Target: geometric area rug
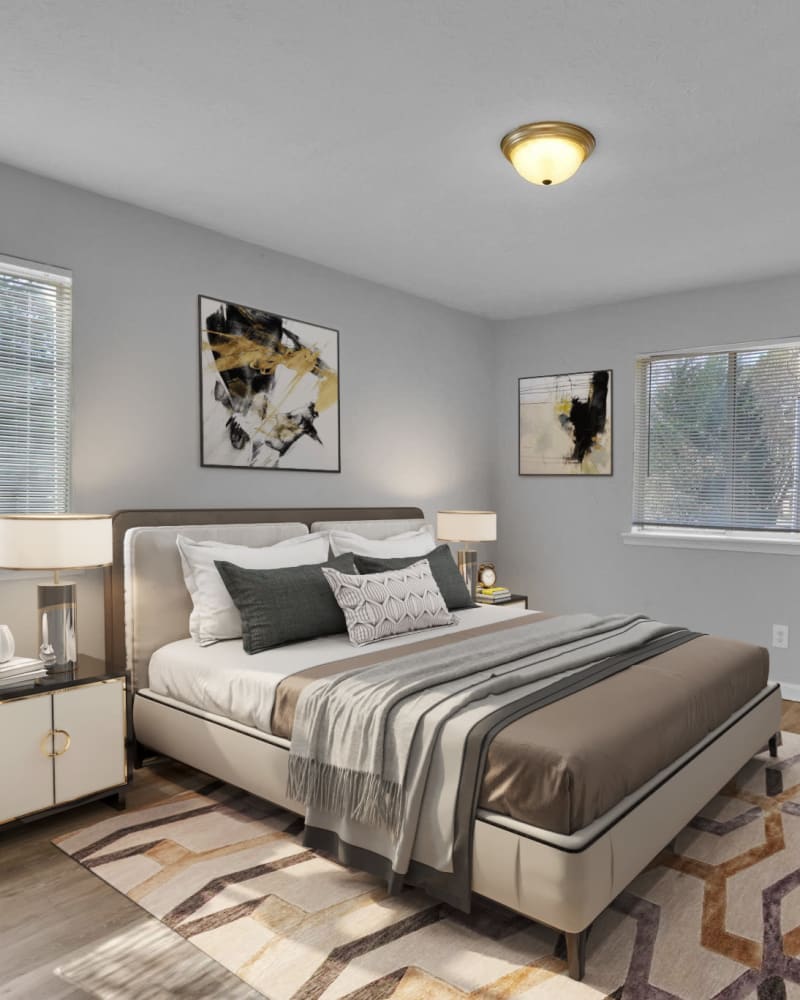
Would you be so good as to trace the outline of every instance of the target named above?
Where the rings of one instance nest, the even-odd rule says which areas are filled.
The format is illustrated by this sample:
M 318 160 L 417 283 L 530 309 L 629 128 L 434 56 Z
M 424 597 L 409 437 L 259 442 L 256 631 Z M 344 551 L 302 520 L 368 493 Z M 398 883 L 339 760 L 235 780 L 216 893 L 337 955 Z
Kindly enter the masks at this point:
M 57 839 L 58 847 L 271 1000 L 545 1000 L 782 1000 L 800 995 L 800 736 L 785 732 L 778 761 L 759 754 L 680 834 L 672 850 L 664 850 L 597 920 L 589 935 L 586 978 L 580 985 L 566 977 L 563 945 L 553 932 L 495 904 L 476 899 L 470 915 L 462 914 L 414 889 L 389 897 L 379 881 L 304 848 L 299 839 L 302 820 L 242 791 L 217 782 L 111 818 Z

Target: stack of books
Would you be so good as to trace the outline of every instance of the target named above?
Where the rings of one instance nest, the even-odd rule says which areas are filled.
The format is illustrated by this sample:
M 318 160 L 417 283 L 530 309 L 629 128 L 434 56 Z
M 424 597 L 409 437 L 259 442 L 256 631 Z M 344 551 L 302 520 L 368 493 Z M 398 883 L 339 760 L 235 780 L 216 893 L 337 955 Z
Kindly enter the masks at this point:
M 497 604 L 507 601 L 511 598 L 511 593 L 508 588 L 497 586 L 489 588 L 477 588 L 476 593 L 476 601 L 483 603 Z
M 0 664 L 0 690 L 13 687 L 25 685 L 46 674 L 45 666 L 40 659 L 25 657 L 14 657 L 4 663 Z

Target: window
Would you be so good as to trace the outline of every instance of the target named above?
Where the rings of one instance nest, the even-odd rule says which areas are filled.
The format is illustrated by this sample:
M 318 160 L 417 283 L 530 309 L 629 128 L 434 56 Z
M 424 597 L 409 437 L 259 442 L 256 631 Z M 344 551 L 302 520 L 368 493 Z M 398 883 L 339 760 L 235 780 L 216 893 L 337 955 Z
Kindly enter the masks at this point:
M 0 513 L 63 512 L 68 511 L 70 494 L 71 287 L 71 279 L 66 273 L 0 257 Z
M 701 352 L 640 358 L 637 363 L 634 465 L 634 527 L 640 529 L 673 529 L 739 532 L 800 532 L 800 341 L 775 344 L 712 349 Z

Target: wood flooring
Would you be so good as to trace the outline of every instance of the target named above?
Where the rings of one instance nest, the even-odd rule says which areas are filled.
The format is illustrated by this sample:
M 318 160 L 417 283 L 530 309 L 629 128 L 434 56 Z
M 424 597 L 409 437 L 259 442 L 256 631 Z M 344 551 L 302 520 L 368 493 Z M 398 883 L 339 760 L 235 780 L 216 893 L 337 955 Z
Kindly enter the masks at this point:
M 224 998 L 228 1000 L 250 1000 L 258 995 L 217 963 L 54 847 L 51 838 L 114 815 L 111 806 L 98 802 L 0 833 L 0 999 L 5 1000 L 76 1000 L 91 997 L 121 997 L 119 990 L 106 993 L 84 990 L 69 971 L 77 960 L 93 953 L 126 956 L 132 971 L 128 1000 L 138 1000 L 134 975 L 138 962 L 147 963 L 154 936 L 168 939 L 169 962 L 165 962 L 164 976 L 157 1000 L 176 998 Z M 128 800 L 131 807 L 148 804 L 187 788 L 196 788 L 206 780 L 190 769 L 170 762 L 136 772 Z M 783 729 L 800 734 L 800 702 L 783 702 Z
M 0 999 L 5 1000 L 76 1000 L 89 997 L 138 999 L 135 974 L 152 961 L 155 940 L 168 955 L 157 997 L 147 990 L 147 1000 L 178 998 L 224 998 L 228 1000 L 249 1000 L 260 996 L 223 967 L 53 846 L 51 838 L 118 814 L 102 801 L 0 832 Z M 137 771 L 128 798 L 129 807 L 141 806 L 202 784 L 208 779 L 172 762 Z M 109 960 L 130 968 L 130 992 L 123 994 L 116 986 L 108 992 L 84 991 L 69 969 L 94 952 L 109 956 Z
M 800 702 L 783 700 L 782 705 L 782 730 L 789 731 L 795 733 L 800 733 Z

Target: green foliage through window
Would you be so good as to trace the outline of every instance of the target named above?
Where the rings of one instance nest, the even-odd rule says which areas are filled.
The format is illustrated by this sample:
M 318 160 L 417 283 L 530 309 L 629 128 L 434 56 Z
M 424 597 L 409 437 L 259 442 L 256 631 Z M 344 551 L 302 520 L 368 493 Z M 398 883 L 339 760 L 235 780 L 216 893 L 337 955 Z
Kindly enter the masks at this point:
M 800 344 L 789 343 L 782 345 L 640 359 L 637 365 L 634 482 L 634 524 L 641 526 L 678 526 L 696 528 L 786 531 L 800 531 Z

